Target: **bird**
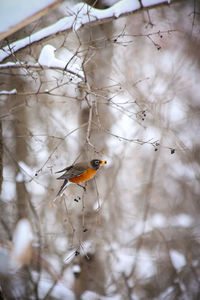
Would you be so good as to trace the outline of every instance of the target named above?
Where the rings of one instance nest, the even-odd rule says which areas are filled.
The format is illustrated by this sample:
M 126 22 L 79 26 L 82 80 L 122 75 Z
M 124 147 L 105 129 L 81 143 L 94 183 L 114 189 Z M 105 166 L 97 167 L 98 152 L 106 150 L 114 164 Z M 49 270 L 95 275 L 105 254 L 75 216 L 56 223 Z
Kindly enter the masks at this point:
M 56 198 L 62 195 L 69 183 L 74 183 L 80 185 L 80 183 L 82 183 L 86 182 L 94 177 L 98 170 L 101 165 L 105 165 L 108 163 L 105 160 L 93 159 L 94 160 L 82 162 L 71 165 L 61 170 L 56 172 L 56 173 L 60 173 L 64 172 L 65 173 L 56 179 L 60 180 L 64 180 L 64 181 L 57 195 L 56 194 Z

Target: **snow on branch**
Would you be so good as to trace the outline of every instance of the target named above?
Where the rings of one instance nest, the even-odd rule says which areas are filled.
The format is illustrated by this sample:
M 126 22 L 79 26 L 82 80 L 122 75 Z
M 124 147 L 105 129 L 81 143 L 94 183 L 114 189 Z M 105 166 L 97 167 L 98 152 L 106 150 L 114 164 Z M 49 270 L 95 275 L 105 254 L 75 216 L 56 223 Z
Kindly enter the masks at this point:
M 5 90 L 1 90 L 0 92 L 0 95 L 6 95 L 17 94 L 17 90 L 15 89 L 13 89 L 9 91 Z
M 51 45 L 47 44 L 42 48 L 38 61 L 38 63 L 29 63 L 21 61 L 13 62 L 9 62 L 2 64 L 0 64 L 0 69 L 9 68 L 23 68 L 28 70 L 29 69 L 45 69 L 45 67 L 49 68 L 50 69 L 60 70 L 69 73 L 71 76 L 71 81 L 73 78 L 73 81 L 78 80 L 78 82 L 84 79 L 84 74 L 82 68 L 81 69 L 82 61 L 77 56 L 66 49 L 67 55 L 67 57 L 63 60 L 56 58 L 55 54 L 56 48 Z M 2 90 L 4 91 L 0 91 L 0 95 L 11 94 L 15 94 L 18 92 L 15 90 L 10 91 L 6 91 Z
M 135 11 L 144 7 L 153 6 L 162 3 L 170 3 L 170 0 L 121 0 L 116 3 L 110 7 L 106 9 L 97 9 L 90 6 L 85 3 L 81 2 L 73 6 L 70 10 L 70 15 L 66 16 L 55 23 L 36 32 L 20 40 L 16 41 L 5 47 L 0 50 L 0 61 L 2 61 L 17 51 L 33 43 L 41 40 L 52 35 L 68 30 L 72 29 L 76 31 L 84 25 L 93 22 L 110 18 L 118 18 L 118 17 Z

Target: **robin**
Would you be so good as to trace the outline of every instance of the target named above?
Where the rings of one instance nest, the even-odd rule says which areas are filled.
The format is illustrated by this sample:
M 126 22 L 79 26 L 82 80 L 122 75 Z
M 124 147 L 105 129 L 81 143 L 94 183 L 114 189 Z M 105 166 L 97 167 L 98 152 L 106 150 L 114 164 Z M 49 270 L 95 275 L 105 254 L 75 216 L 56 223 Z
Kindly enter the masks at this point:
M 87 162 L 83 162 L 77 163 L 61 170 L 55 173 L 59 173 L 63 172 L 65 173 L 56 179 L 61 180 L 63 179 L 64 181 L 56 197 L 61 196 L 69 183 L 75 183 L 79 185 L 93 178 L 97 172 L 100 166 L 108 163 L 104 160 L 102 161 L 98 159 L 94 159 L 92 160 Z

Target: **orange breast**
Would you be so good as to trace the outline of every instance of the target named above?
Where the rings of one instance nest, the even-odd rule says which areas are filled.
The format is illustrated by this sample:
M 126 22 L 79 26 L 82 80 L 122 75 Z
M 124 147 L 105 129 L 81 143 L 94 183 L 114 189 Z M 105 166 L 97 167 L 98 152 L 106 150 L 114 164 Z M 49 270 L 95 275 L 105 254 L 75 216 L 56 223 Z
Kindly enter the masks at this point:
M 90 168 L 89 168 L 79 176 L 75 177 L 69 179 L 70 182 L 76 183 L 80 183 L 85 182 L 91 179 L 92 178 L 93 178 L 97 171 Z

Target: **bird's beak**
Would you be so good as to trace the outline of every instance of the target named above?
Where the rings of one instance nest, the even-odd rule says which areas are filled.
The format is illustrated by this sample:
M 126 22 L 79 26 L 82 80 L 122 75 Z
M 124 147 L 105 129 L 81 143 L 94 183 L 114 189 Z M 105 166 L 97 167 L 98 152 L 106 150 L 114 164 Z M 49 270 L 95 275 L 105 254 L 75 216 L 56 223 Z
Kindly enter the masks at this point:
M 108 162 L 104 160 L 100 162 L 100 165 L 106 165 L 107 163 Z

